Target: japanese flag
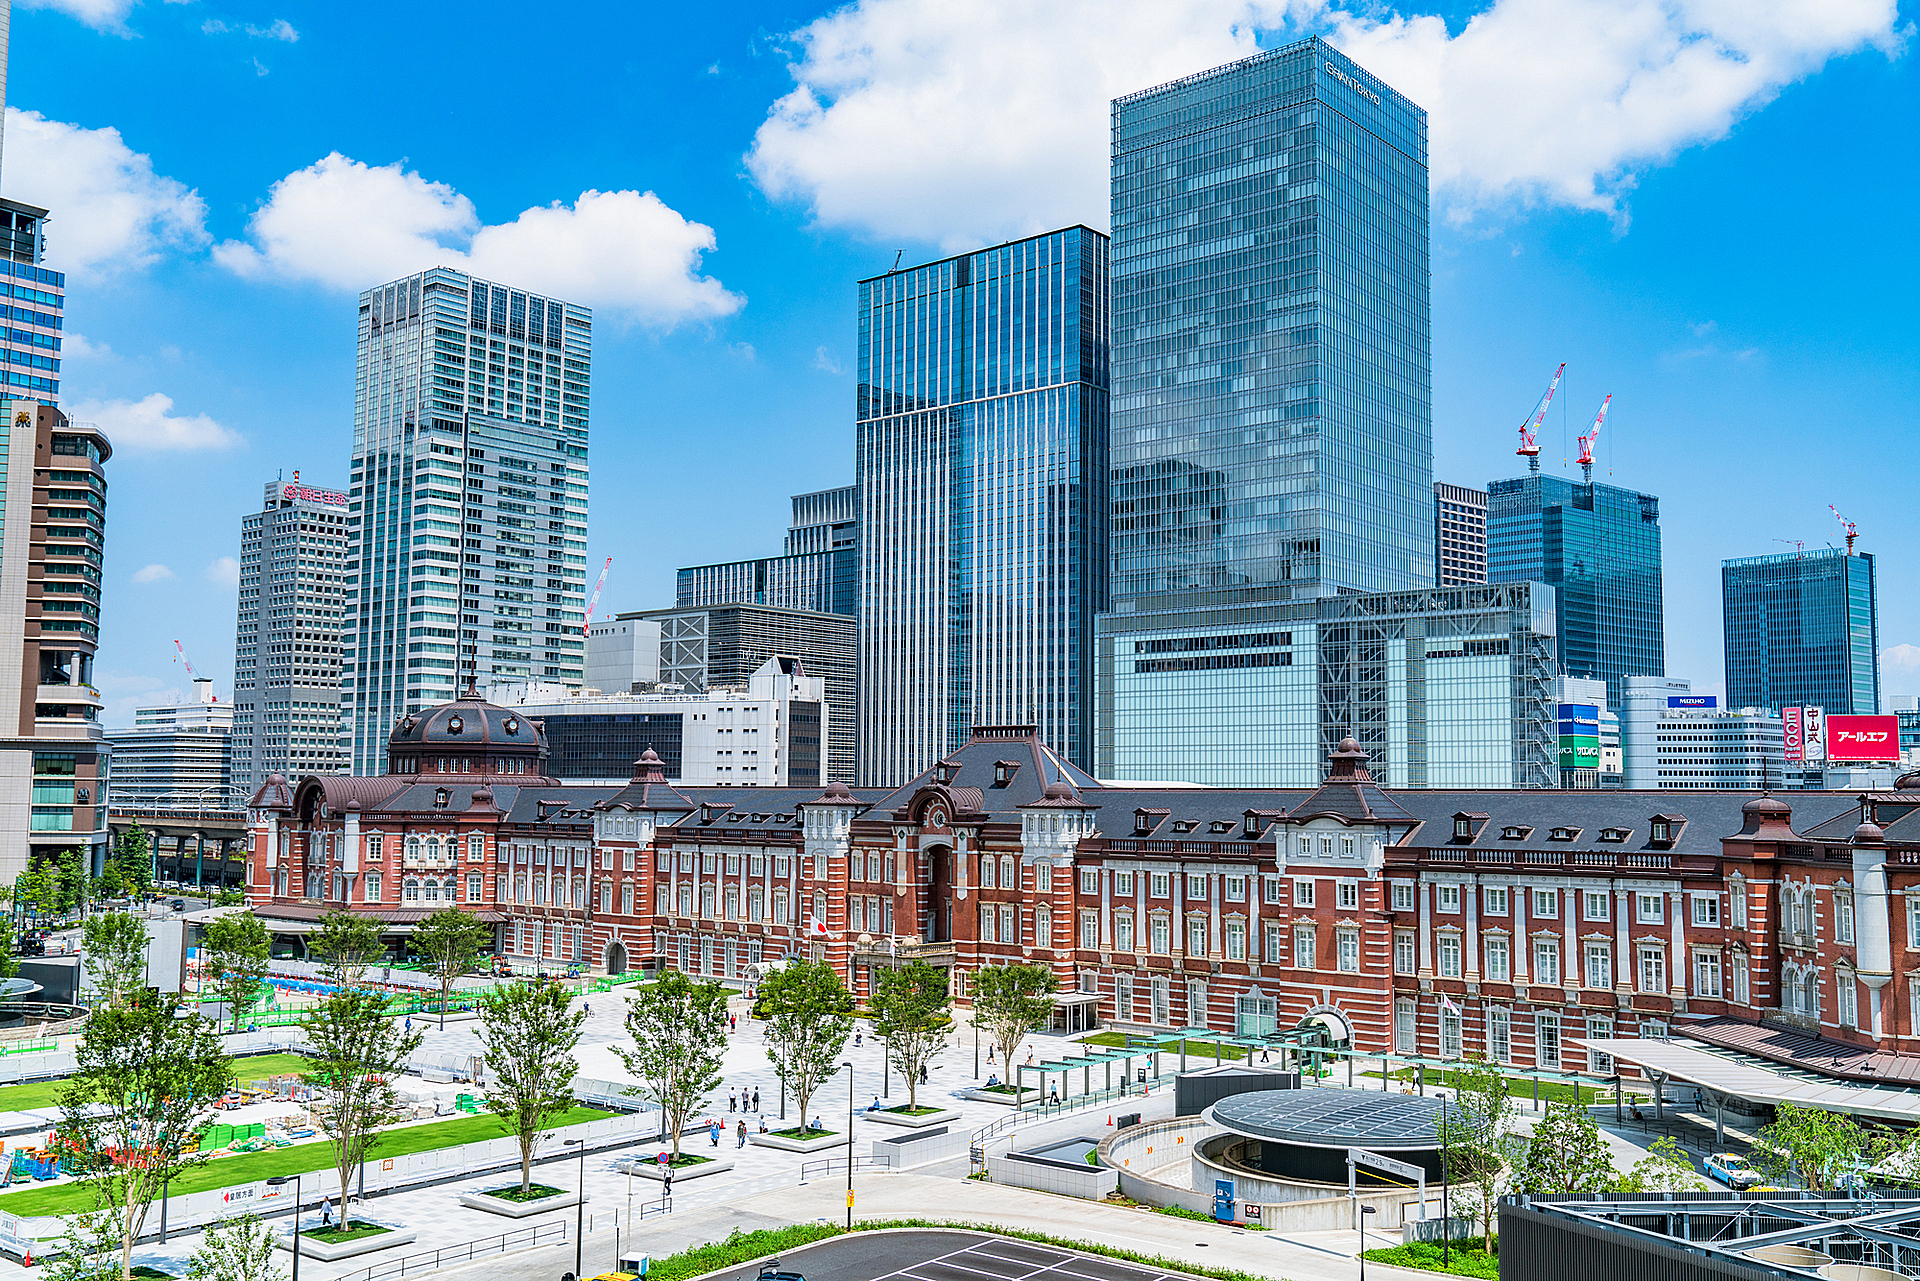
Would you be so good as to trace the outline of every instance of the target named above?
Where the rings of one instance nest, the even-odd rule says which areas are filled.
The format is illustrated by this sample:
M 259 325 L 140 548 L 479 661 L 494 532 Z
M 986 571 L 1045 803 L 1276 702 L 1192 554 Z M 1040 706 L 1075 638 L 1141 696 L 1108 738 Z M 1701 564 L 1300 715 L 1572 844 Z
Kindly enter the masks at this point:
M 810 913 L 808 917 L 807 933 L 809 937 L 818 938 L 828 938 L 832 936 L 824 923 L 815 916 Z
M 1461 1011 L 1459 1007 L 1453 1003 L 1449 997 L 1443 992 L 1441 995 L 1443 1010 L 1454 1015 L 1460 1015 Z

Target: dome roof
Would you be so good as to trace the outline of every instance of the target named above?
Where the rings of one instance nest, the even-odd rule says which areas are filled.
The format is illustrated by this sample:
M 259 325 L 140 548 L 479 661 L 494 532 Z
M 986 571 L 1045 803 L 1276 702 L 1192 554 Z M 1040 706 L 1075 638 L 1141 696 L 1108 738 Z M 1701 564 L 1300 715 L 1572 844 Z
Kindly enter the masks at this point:
M 1769 814 L 1774 815 L 1791 815 L 1791 806 L 1771 796 L 1763 796 L 1742 804 L 1742 814 L 1753 815 Z
M 1884 831 L 1878 826 L 1868 821 L 1864 821 L 1856 827 L 1852 839 L 1853 844 L 1870 845 L 1884 844 L 1885 838 Z
M 516 710 L 488 703 L 472 695 L 402 718 L 389 734 L 389 750 L 427 749 L 432 750 L 484 750 L 491 755 L 540 755 L 546 747 L 544 732 L 537 721 L 530 720 Z

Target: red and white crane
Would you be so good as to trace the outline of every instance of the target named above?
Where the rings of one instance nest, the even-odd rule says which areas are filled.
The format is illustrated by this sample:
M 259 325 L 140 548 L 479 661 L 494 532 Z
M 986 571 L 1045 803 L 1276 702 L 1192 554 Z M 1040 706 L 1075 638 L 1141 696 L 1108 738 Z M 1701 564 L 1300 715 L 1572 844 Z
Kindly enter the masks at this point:
M 596 582 L 594 589 L 586 604 L 582 632 L 583 637 L 588 636 L 592 615 L 603 590 L 613 559 L 610 555 L 605 562 Z
M 1539 472 L 1537 434 L 1564 374 L 1567 362 L 1562 362 L 1553 376 L 1548 388 L 1538 403 L 1536 409 L 1520 426 L 1521 443 L 1516 454 L 1528 458 L 1531 473 Z
M 185 654 L 184 649 L 180 641 L 176 639 L 174 643 L 176 648 L 176 659 L 184 665 L 186 671 L 191 678 L 198 679 L 198 674 Z
M 1607 395 L 1587 433 L 1579 437 L 1580 452 L 1576 461 L 1582 466 L 1584 481 L 1590 485 L 1593 462 L 1593 446 L 1598 437 L 1610 405 L 1611 394 Z
M 1840 513 L 1830 503 L 1829 508 L 1841 525 L 1843 530 L 1846 543 L 1846 555 L 1851 556 L 1853 552 L 1855 542 L 1858 536 L 1857 524 L 1849 520 Z

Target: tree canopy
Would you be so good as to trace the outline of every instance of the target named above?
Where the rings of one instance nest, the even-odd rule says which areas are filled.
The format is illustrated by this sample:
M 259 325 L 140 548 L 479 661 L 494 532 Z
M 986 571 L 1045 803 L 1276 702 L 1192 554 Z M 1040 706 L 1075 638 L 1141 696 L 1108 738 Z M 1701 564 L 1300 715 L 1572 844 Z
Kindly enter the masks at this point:
M 1049 966 L 1034 964 L 984 965 L 973 973 L 972 1016 L 977 1025 L 988 1032 L 992 1043 L 1000 1048 L 1004 1061 L 1011 1069 L 1017 1049 L 1027 1037 L 1048 1026 L 1052 1018 L 1058 983 Z
M 726 1040 L 726 990 L 715 982 L 696 983 L 678 970 L 669 970 L 653 983 L 635 989 L 629 997 L 626 1027 L 634 1043 L 631 1051 L 616 1045 L 614 1052 L 641 1083 L 632 1092 L 653 1102 L 661 1110 L 663 1132 L 671 1136 L 674 1157 L 679 1157 L 681 1133 L 688 1119 L 700 1108 L 707 1094 L 721 1084 L 721 1066 Z
M 572 1107 L 572 1080 L 579 1070 L 573 1052 L 579 1041 L 586 1012 L 570 1007 L 570 993 L 555 981 L 511 982 L 494 987 L 482 993 L 479 1005 L 488 1081 L 484 1102 L 505 1124 L 520 1145 L 522 1194 L 530 1189 L 531 1163 L 540 1132 L 551 1119 Z
M 203 964 L 215 991 L 226 1006 L 234 1029 L 238 1030 L 246 1015 L 251 1012 L 265 986 L 269 957 L 270 938 L 263 922 L 250 911 L 243 910 L 227 914 L 207 923 L 201 930 Z
M 770 1060 L 778 1077 L 797 1099 L 803 1128 L 808 1124 L 808 1108 L 813 1094 L 838 1068 L 840 1054 L 852 1032 L 854 1001 L 831 966 L 823 961 L 800 960 L 789 964 L 766 978 L 759 986 L 759 1001 L 766 1020 L 764 1035 Z
M 921 1071 L 945 1045 L 953 1030 L 945 970 L 916 959 L 901 967 L 876 967 L 873 972 L 873 991 L 867 1003 L 874 1034 L 884 1038 L 888 1056 L 908 1081 L 909 1107 L 917 1107 L 917 1087 Z

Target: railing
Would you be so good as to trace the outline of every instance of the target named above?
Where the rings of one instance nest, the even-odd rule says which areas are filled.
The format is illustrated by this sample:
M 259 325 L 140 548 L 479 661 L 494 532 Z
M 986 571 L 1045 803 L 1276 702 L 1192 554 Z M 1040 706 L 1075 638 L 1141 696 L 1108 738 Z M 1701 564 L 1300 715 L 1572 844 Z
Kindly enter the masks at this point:
M 404 1276 L 410 1273 L 429 1272 L 452 1264 L 507 1251 L 563 1241 L 568 1238 L 569 1226 L 565 1221 L 539 1225 L 469 1243 L 401 1257 L 337 1278 L 336 1281 L 380 1281 L 384 1278 Z
M 1106 846 L 1116 852 L 1213 854 L 1219 852 L 1219 842 L 1182 840 L 1120 838 L 1108 841 Z
M 803 1184 L 813 1178 L 832 1173 L 835 1168 L 845 1169 L 848 1158 L 842 1157 L 802 1163 L 798 1182 Z M 854 1171 L 880 1169 L 892 1171 L 891 1155 L 852 1157 Z
M 1408 862 L 1463 863 L 1487 866 L 1511 866 L 1517 864 L 1532 866 L 1573 866 L 1603 868 L 1669 869 L 1674 866 L 1674 854 L 1665 852 L 1649 853 L 1603 850 L 1577 851 L 1548 850 L 1478 849 L 1441 847 L 1418 852 Z M 1920 852 L 1916 852 L 1916 857 L 1909 861 L 1920 862 Z

